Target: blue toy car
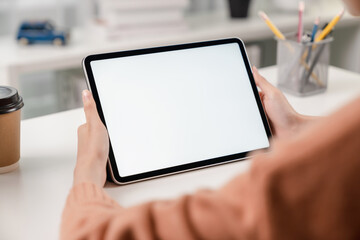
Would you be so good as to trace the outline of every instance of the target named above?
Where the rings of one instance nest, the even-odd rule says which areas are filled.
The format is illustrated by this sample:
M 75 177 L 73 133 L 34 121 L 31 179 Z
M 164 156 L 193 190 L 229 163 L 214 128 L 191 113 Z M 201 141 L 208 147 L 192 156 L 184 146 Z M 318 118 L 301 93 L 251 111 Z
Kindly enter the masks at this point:
M 20 25 L 17 36 L 17 39 L 20 44 L 26 45 L 35 43 L 40 42 L 52 43 L 55 45 L 66 45 L 69 37 L 69 33 L 65 31 L 60 31 L 56 30 L 54 26 L 48 21 L 36 21 L 32 22 L 26 21 Z

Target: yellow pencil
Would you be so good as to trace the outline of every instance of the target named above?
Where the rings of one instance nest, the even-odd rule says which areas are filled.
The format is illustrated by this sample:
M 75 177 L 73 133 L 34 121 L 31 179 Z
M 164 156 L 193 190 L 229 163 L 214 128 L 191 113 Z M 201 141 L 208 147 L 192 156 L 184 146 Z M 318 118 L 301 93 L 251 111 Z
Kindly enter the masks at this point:
M 318 42 L 324 39 L 332 30 L 342 17 L 344 15 L 345 9 L 341 9 L 343 10 L 332 19 L 332 20 L 326 27 L 319 35 L 316 39 L 315 42 Z
M 283 40 L 287 39 L 285 37 L 280 31 L 271 21 L 267 15 L 262 11 L 259 11 L 258 13 L 259 15 L 265 22 L 269 27 L 276 37 L 277 37 L 282 40 Z

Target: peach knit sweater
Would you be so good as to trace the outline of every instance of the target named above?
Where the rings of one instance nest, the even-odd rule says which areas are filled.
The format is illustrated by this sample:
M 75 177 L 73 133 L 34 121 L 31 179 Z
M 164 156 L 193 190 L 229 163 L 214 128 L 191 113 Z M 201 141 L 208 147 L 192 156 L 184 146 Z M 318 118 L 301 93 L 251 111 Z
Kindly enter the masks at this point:
M 107 195 L 104 190 L 89 183 L 77 184 L 70 192 L 63 214 L 61 229 L 61 239 L 190 239 L 327 239 L 360 239 L 360 97 L 358 99 L 331 116 L 318 121 L 300 132 L 297 136 L 284 140 L 274 140 L 272 151 L 255 157 L 251 168 L 248 172 L 237 177 L 217 191 L 204 190 L 174 200 L 149 202 L 135 207 L 123 208 Z

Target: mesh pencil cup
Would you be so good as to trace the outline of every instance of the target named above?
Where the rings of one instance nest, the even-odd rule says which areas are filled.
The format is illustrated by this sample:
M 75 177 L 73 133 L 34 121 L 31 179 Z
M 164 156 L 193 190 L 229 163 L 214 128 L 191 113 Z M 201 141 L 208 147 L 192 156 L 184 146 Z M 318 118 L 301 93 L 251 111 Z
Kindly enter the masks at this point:
M 284 91 L 297 96 L 306 96 L 324 92 L 327 88 L 330 51 L 330 44 L 333 40 L 331 37 L 319 42 L 298 43 L 295 36 L 291 35 L 292 37 L 287 36 L 286 40 L 277 39 L 277 55 L 278 77 L 278 88 Z

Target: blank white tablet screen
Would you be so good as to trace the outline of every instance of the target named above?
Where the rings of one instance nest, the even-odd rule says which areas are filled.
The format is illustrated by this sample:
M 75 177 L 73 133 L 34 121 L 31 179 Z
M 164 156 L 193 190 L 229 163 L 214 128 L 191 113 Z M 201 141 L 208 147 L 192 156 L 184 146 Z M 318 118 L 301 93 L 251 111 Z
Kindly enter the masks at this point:
M 180 165 L 269 147 L 269 142 L 242 57 L 239 47 L 235 42 L 227 44 L 126 57 L 112 59 L 91 61 L 91 65 L 99 97 L 117 165 L 119 174 L 122 177 Z

